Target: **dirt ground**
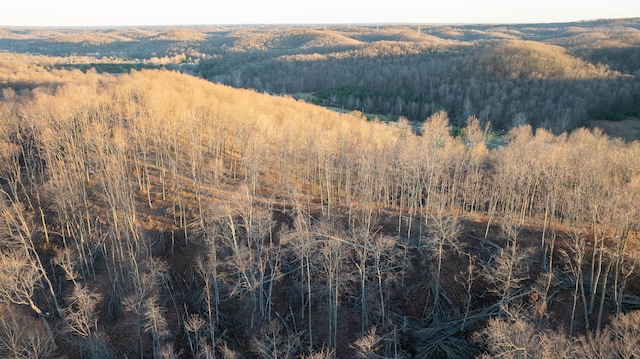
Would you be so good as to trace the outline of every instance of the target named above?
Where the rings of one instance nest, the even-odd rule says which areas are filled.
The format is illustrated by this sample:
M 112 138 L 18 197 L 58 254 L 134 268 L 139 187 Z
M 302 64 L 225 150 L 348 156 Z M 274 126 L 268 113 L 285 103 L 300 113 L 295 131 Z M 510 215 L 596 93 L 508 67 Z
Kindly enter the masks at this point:
M 636 118 L 628 118 L 621 121 L 592 120 L 591 123 L 590 128 L 601 128 L 604 133 L 612 137 L 616 137 L 624 139 L 626 141 L 640 140 L 640 119 Z

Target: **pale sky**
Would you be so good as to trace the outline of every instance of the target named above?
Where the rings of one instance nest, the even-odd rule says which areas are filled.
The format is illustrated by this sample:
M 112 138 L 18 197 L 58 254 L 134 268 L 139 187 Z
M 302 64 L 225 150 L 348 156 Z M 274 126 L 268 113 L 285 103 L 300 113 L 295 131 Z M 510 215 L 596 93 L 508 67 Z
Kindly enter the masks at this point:
M 2 0 L 0 7 L 0 26 L 109 26 L 138 25 L 286 24 L 383 23 L 513 23 L 561 22 L 611 18 L 640 17 L 640 0 L 611 0 L 605 1 L 583 0 L 513 0 L 509 1 L 487 0 L 422 0 L 310 0 L 226 0 L 190 1 L 88 0 L 84 1 L 70 0 Z

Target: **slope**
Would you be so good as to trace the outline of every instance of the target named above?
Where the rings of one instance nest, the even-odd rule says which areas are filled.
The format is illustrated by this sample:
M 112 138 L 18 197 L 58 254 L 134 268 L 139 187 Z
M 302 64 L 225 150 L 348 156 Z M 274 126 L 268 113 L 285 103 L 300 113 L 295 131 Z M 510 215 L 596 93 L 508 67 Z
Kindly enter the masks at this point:
M 0 341 L 23 343 L 35 357 L 124 357 L 232 356 L 327 357 L 468 357 L 501 351 L 500 342 L 516 328 L 537 328 L 540 349 L 549 350 L 560 344 L 583 354 L 612 317 L 616 326 L 606 330 L 631 330 L 639 319 L 621 314 L 638 308 L 637 235 L 640 213 L 635 201 L 640 195 L 639 144 L 612 140 L 600 133 L 581 130 L 558 136 L 523 125 L 505 134 L 506 147 L 489 151 L 484 144 L 489 130 L 471 116 L 460 137 L 453 137 L 446 112 L 431 115 L 417 136 L 405 120 L 393 125 L 367 120 L 360 113 L 340 114 L 288 98 L 232 88 L 171 71 L 134 71 L 119 76 L 57 69 L 35 82 L 43 68 L 24 65 L 23 72 L 11 73 L 12 83 L 31 83 L 23 89 L 4 88 L 0 105 L 0 219 L 0 300 L 8 310 L 0 312 Z M 612 350 L 626 342 L 615 336 L 601 345 Z M 3 356 L 13 356 L 14 347 L 0 347 Z

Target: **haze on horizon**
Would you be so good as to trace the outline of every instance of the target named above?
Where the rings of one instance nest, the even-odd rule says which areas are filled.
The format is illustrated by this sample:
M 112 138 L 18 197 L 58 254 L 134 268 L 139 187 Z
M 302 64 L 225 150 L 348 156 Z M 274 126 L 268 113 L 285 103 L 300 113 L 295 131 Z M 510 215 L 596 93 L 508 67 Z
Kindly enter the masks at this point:
M 384 23 L 454 23 L 458 24 L 505 23 L 547 23 L 619 18 L 640 17 L 640 2 L 631 2 L 627 0 L 611 0 L 606 2 L 591 0 L 584 1 L 570 0 L 565 1 L 547 0 L 510 2 L 491 0 L 482 2 L 466 0 L 432 1 L 406 0 L 387 1 L 343 0 L 310 1 L 278 0 L 269 1 L 251 0 L 237 0 L 221 3 L 201 1 L 188 3 L 162 0 L 152 2 L 142 1 L 113 0 L 108 2 L 80 2 L 76 0 L 62 0 L 54 2 L 45 0 L 24 0 L 5 3 L 0 14 L 0 26 L 135 26 L 168 25 L 293 24 Z

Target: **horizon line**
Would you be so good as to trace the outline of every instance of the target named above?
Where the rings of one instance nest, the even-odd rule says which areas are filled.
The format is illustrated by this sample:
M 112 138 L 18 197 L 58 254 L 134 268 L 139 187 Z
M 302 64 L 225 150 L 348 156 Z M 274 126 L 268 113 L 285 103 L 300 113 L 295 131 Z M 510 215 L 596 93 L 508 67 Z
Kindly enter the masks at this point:
M 120 28 L 136 28 L 181 27 L 187 28 L 190 27 L 273 27 L 286 26 L 297 27 L 312 26 L 414 26 L 418 25 L 435 26 L 472 26 L 476 25 L 483 26 L 516 25 L 547 25 L 558 24 L 585 23 L 603 21 L 629 20 L 640 19 L 640 17 L 622 17 L 618 18 L 599 18 L 569 21 L 545 22 L 357 22 L 297 23 L 214 23 L 207 24 L 205 23 L 195 24 L 126 24 L 112 25 L 108 24 L 96 25 L 6 25 L 0 24 L 0 28 L 35 28 L 48 29 L 55 28 L 72 29 Z

